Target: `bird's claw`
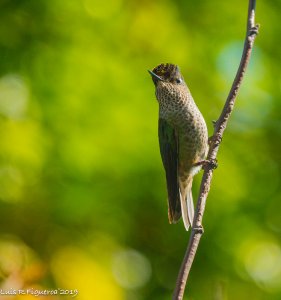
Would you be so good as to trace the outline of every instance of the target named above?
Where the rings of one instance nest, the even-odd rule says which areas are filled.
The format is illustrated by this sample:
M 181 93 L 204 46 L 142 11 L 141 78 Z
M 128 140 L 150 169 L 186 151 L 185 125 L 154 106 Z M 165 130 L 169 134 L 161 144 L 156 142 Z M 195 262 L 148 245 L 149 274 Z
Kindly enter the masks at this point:
M 210 159 L 209 158 L 208 163 L 211 169 L 215 169 L 219 166 L 218 165 L 217 159 Z
M 209 159 L 205 160 L 202 160 L 194 164 L 193 166 L 202 166 L 202 168 L 204 168 L 208 165 L 211 169 L 216 169 L 218 166 L 217 159 Z

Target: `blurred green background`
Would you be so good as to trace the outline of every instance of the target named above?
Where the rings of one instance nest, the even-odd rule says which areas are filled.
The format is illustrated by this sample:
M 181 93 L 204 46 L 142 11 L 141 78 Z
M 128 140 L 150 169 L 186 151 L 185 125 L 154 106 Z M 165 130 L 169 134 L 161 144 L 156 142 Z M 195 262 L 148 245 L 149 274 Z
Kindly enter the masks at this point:
M 182 223 L 175 225 L 168 225 L 165 179 L 158 146 L 157 129 L 158 107 L 154 94 L 154 87 L 147 70 L 163 62 L 171 62 L 179 65 L 212 134 L 212 120 L 218 118 L 240 60 L 246 25 L 247 1 L 183 1 L 71 0 L 0 0 L 0 280 L 2 289 L 79 289 L 77 300 L 99 299 L 116 300 L 170 299 L 188 238 Z M 281 30 L 279 25 L 281 1 L 257 1 L 257 22 L 261 23 L 261 33 L 257 38 L 251 63 L 219 152 L 219 167 L 215 172 L 204 218 L 205 231 L 194 263 L 185 298 L 190 300 L 281 299 L 281 173 L 281 109 L 280 42 Z M 33 295 L 19 296 L 2 296 L 1 299 L 34 299 Z M 196 177 L 193 193 L 197 197 L 201 174 Z M 68 296 L 43 296 L 36 299 L 68 299 Z

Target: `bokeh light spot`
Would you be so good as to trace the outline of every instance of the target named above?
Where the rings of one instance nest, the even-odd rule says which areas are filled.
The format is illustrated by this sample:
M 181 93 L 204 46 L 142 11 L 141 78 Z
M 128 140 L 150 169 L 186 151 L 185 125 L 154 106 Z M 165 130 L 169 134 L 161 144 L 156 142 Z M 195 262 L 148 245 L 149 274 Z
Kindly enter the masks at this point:
M 269 288 L 274 288 L 278 286 L 281 279 L 281 251 L 280 247 L 276 244 L 272 242 L 266 242 L 262 241 L 262 242 L 254 244 L 252 248 L 250 248 L 245 257 L 245 265 L 246 269 L 251 277 L 257 282 L 262 284 Z
M 134 250 L 128 249 L 130 250 L 124 250 L 116 253 L 113 258 L 113 263 L 112 267 L 114 276 L 117 282 L 123 287 L 129 289 L 134 289 L 139 288 L 145 285 L 149 279 L 151 275 L 151 267 L 150 263 L 146 257 L 142 254 Z
M 12 118 L 20 118 L 24 115 L 26 108 L 29 94 L 28 89 L 23 79 L 18 75 L 12 74 L 8 74 L 10 75 L 6 75 L 0 79 L 0 113 L 7 117 Z
M 235 41 L 225 45 L 218 56 L 217 61 L 217 67 L 221 76 L 221 78 L 228 82 L 228 81 L 232 81 L 235 74 L 237 70 L 237 66 L 239 63 L 241 58 L 241 54 L 243 49 L 243 43 L 239 41 Z M 253 56 L 250 62 L 249 69 L 247 70 L 248 76 L 246 77 L 256 81 L 264 78 L 265 74 L 265 67 L 261 59 L 262 54 L 259 48 L 255 47 L 255 52 L 254 50 Z
M 245 239 L 241 244 L 238 251 L 238 257 L 241 267 L 245 270 L 240 274 L 243 276 L 247 276 L 251 277 L 254 282 L 261 288 L 270 292 L 275 292 L 280 290 L 281 288 L 280 284 L 281 280 L 281 249 L 278 243 L 274 238 L 267 235 L 263 232 L 257 229 L 253 235 L 249 238 Z
M 71 247 L 66 247 L 57 252 L 54 256 L 52 260 L 51 266 L 57 285 L 64 288 L 73 289 L 78 289 L 79 293 L 75 299 L 79 300 L 98 299 L 109 299 L 120 300 L 124 299 L 122 289 L 115 283 L 109 270 L 79 248 Z

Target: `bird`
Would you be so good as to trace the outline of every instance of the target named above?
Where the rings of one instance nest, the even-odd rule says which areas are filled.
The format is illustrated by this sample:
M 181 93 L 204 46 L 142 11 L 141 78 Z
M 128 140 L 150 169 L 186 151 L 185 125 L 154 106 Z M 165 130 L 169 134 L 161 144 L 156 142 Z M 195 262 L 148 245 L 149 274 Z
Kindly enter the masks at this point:
M 168 200 L 168 215 L 169 223 L 177 223 L 182 216 L 183 221 L 186 231 L 192 226 L 194 215 L 194 205 L 192 195 L 192 187 L 193 177 L 199 172 L 203 165 L 208 151 L 208 132 L 205 120 L 194 101 L 189 89 L 177 65 L 170 63 L 161 63 L 152 70 L 148 70 L 155 86 L 155 92 L 159 107 L 158 134 L 161 157 L 165 169 Z

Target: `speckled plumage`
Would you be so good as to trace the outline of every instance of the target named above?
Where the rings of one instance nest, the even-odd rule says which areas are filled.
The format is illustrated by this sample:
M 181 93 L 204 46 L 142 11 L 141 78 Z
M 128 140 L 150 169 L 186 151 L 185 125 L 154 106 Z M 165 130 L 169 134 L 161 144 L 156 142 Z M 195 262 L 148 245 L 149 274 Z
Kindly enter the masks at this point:
M 159 138 L 161 154 L 166 173 L 169 203 L 169 219 L 172 224 L 179 219 L 180 215 L 179 209 L 174 202 L 180 201 L 181 213 L 186 229 L 192 224 L 194 211 L 191 188 L 194 175 L 200 170 L 201 166 L 193 166 L 197 163 L 205 159 L 208 149 L 208 136 L 207 127 L 204 119 L 195 103 L 187 86 L 177 66 L 172 64 L 162 64 L 154 68 L 151 73 L 156 89 L 156 97 L 159 103 Z M 177 171 L 173 168 L 174 162 L 170 160 L 176 160 Z M 169 135 L 168 130 L 172 130 L 173 134 Z M 174 186 L 178 183 L 178 187 Z

